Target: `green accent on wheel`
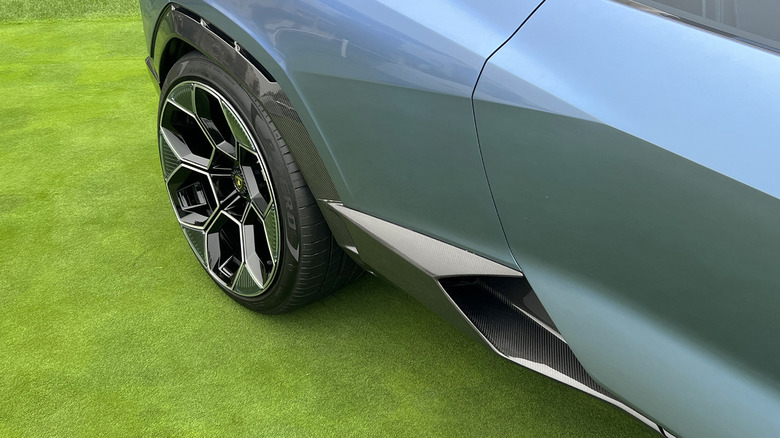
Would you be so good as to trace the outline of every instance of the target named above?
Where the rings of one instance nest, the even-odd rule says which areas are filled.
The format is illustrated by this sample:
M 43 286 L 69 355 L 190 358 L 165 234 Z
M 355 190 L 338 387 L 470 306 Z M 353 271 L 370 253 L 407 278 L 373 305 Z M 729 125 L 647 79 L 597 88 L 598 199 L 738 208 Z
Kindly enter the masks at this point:
M 258 294 L 261 290 L 255 281 L 247 271 L 245 266 L 242 266 L 237 276 L 234 287 L 237 293 L 242 294 L 240 295 L 250 296 Z
M 194 114 L 193 96 L 192 95 L 193 91 L 191 85 L 187 85 L 189 86 L 178 87 L 172 91 L 169 95 L 168 99 L 172 101 L 180 107 L 185 110 L 189 112 Z
M 173 172 L 181 163 L 179 159 L 168 144 L 164 137 L 161 133 L 159 136 L 159 145 L 163 171 L 165 179 L 167 180 Z
M 279 248 L 278 235 L 279 235 L 277 219 L 277 214 L 275 204 L 270 205 L 266 215 L 265 222 L 266 236 L 267 236 L 269 248 L 274 261 L 278 261 L 279 253 Z
M 188 241 L 198 258 L 201 263 L 204 263 L 205 259 L 205 244 L 204 235 L 202 231 L 191 229 L 187 227 L 181 227 Z
M 238 143 L 250 149 L 251 149 L 252 142 L 239 121 L 236 118 L 231 110 L 223 106 L 223 109 L 227 123 L 228 123 L 233 134 Z

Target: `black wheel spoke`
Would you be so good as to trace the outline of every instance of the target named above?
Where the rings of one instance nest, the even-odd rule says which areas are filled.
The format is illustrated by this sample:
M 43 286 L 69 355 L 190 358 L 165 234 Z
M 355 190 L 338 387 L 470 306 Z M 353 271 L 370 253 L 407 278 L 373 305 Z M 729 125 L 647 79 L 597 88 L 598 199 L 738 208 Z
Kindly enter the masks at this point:
M 249 204 L 245 198 L 236 193 L 236 195 L 225 204 L 224 210 L 229 214 L 235 218 L 239 220 L 245 215 Z
M 175 153 L 180 160 L 189 164 L 202 168 L 208 168 L 214 153 L 214 147 L 192 111 L 192 86 L 186 85 L 175 89 L 166 100 L 160 118 L 160 134 Z M 185 105 L 189 100 L 190 106 Z
M 219 203 L 213 188 L 210 176 L 205 172 L 186 165 L 180 165 L 171 175 L 167 182 L 168 189 L 174 209 L 181 224 L 193 228 L 203 228 L 218 209 Z
M 218 149 L 234 159 L 236 159 L 236 150 L 235 146 L 236 142 L 227 119 L 220 99 L 209 91 L 201 86 L 194 86 L 194 95 L 195 111 L 201 124 L 213 145 Z
M 214 155 L 210 165 L 209 169 L 212 173 L 216 173 L 229 174 L 231 173 L 236 161 L 235 157 L 230 155 L 221 149 L 217 148 Z
M 238 161 L 241 171 L 245 178 L 249 193 L 252 200 L 260 212 L 266 212 L 271 201 L 271 191 L 268 178 L 265 173 L 265 169 L 256 153 L 241 146 L 238 150 Z
M 261 285 L 265 285 L 272 276 L 275 271 L 276 265 L 276 261 L 271 252 L 263 218 L 253 206 L 248 211 L 243 222 L 243 233 L 246 256 L 245 262 L 248 271 L 255 280 Z
M 241 245 L 241 232 L 240 225 L 232 216 L 222 212 L 214 220 L 206 232 L 207 267 L 225 286 L 232 287 L 243 261 L 243 257 Z

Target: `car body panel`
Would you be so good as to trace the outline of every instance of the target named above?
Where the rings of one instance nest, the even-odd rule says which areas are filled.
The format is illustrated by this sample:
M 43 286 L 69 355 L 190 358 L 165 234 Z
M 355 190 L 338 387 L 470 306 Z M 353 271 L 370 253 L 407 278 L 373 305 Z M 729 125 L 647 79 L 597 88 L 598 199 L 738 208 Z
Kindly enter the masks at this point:
M 612 1 L 548 0 L 506 45 L 489 60 L 475 92 L 475 112 L 482 151 L 493 194 L 513 254 L 566 340 L 594 379 L 681 435 L 693 436 L 771 436 L 778 432 L 780 423 L 775 413 L 780 407 L 780 350 L 777 346 L 780 281 L 775 269 L 780 257 L 780 200 L 780 182 L 776 169 L 780 160 L 780 82 L 780 59 L 775 54 Z
M 483 9 L 478 1 L 441 2 L 365 1 L 288 2 L 227 0 L 223 1 L 180 1 L 183 6 L 203 16 L 248 50 L 280 83 L 307 128 L 344 205 L 353 207 L 416 231 L 452 243 L 516 269 L 499 222 L 484 173 L 473 122 L 471 94 L 485 60 L 539 4 L 538 0 L 502 1 Z

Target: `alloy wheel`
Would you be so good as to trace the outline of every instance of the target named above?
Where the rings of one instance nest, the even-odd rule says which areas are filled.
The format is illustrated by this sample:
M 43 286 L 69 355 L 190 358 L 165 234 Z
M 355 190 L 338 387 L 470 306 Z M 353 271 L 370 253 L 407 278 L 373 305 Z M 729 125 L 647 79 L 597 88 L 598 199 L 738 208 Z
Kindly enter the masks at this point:
M 210 86 L 196 81 L 184 81 L 173 86 L 164 101 L 159 120 L 159 144 L 162 168 L 170 198 L 179 223 L 187 239 L 200 262 L 217 282 L 235 294 L 248 297 L 257 296 L 268 290 L 276 275 L 281 241 L 278 212 L 273 188 L 266 165 L 257 143 L 238 114 L 226 99 Z

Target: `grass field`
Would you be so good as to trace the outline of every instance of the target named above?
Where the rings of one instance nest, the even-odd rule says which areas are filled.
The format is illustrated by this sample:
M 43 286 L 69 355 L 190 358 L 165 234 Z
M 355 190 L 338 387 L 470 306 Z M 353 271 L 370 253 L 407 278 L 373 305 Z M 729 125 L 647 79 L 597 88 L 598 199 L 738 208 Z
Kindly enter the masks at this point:
M 64 17 L 81 17 L 90 9 L 90 19 L 58 20 L 56 1 L 36 10 L 28 1 L 0 0 L 0 38 L 4 49 L 0 69 L 0 431 L 0 436 L 255 436 L 656 437 L 648 428 L 611 406 L 492 355 L 394 287 L 368 276 L 330 297 L 292 314 L 270 317 L 247 312 L 224 295 L 200 268 L 177 225 L 162 183 L 155 140 L 156 92 L 145 70 L 142 27 L 134 12 L 135 3 L 69 2 Z
M 51 19 L 72 19 L 118 17 L 134 17 L 138 15 L 139 8 L 137 0 L 47 0 L 43 1 L 35 0 L 0 0 L 0 22 L 24 22 L 32 20 Z

